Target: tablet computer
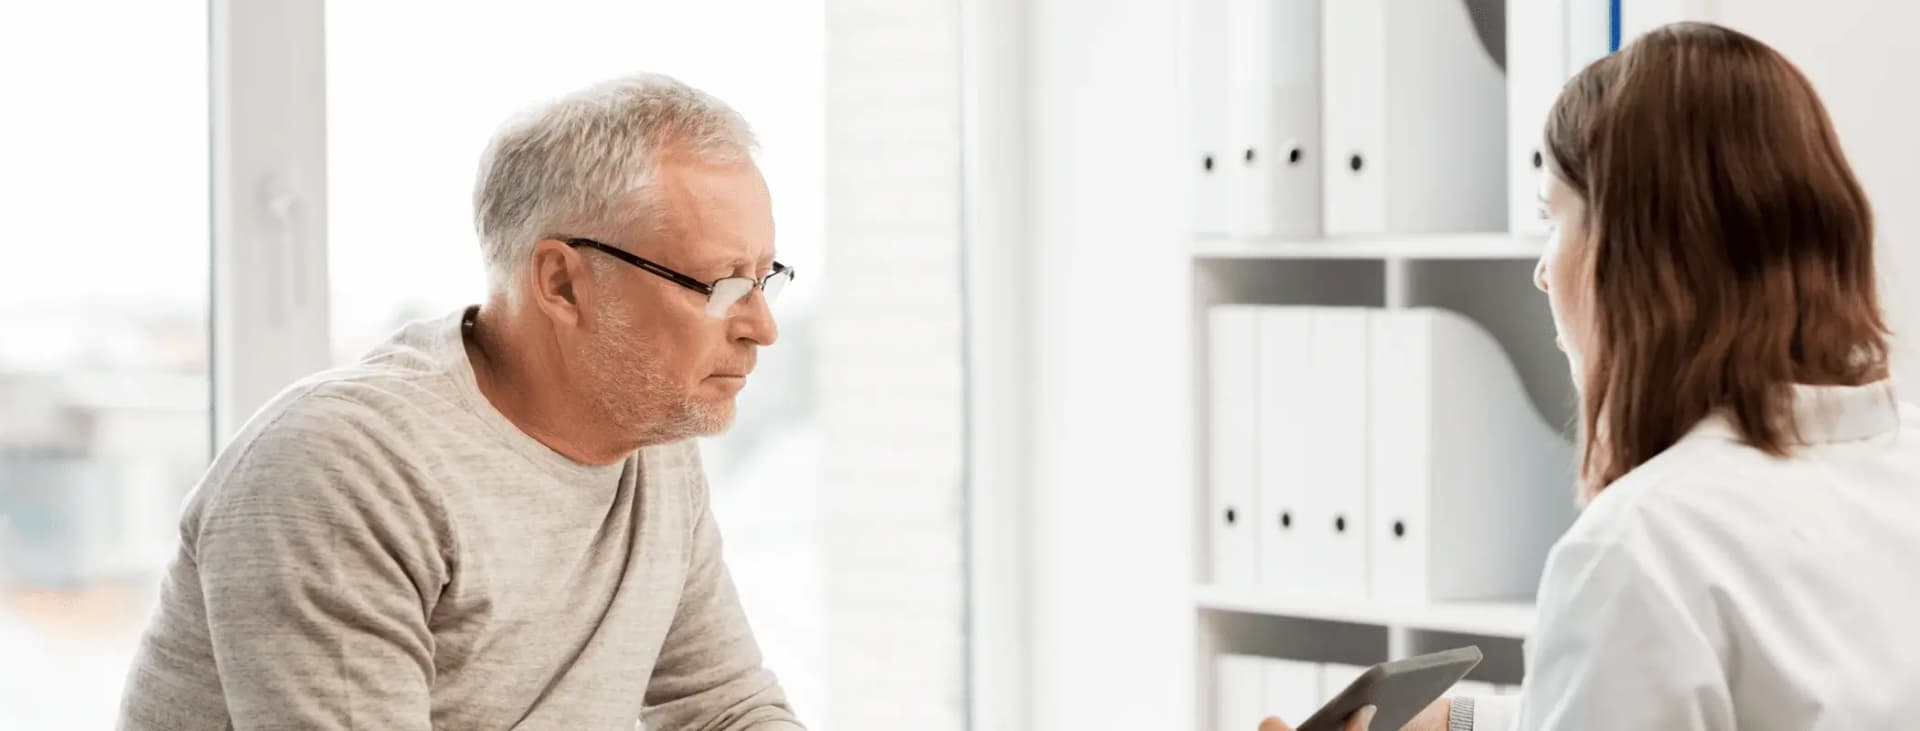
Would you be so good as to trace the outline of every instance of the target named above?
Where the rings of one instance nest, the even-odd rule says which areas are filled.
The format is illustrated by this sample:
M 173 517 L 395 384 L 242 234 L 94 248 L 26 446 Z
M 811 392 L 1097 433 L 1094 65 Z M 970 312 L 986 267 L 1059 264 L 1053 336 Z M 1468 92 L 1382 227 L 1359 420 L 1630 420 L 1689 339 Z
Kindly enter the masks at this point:
M 1373 665 L 1297 727 L 1298 731 L 1340 731 L 1351 714 L 1368 705 L 1376 706 L 1377 714 L 1370 725 L 1374 729 L 1398 730 L 1442 696 L 1483 659 L 1479 648 L 1471 646 Z

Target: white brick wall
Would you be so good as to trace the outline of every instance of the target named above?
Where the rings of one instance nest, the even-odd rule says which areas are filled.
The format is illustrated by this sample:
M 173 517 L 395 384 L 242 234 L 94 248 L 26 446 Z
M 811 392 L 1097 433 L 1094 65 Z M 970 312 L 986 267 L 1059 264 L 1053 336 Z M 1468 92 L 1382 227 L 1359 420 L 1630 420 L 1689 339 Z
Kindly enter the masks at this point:
M 827 267 L 819 340 L 819 392 L 827 440 L 822 505 L 828 586 L 829 717 L 817 722 L 836 731 L 965 728 L 964 410 L 960 257 L 960 117 L 958 0 L 827 0 Z

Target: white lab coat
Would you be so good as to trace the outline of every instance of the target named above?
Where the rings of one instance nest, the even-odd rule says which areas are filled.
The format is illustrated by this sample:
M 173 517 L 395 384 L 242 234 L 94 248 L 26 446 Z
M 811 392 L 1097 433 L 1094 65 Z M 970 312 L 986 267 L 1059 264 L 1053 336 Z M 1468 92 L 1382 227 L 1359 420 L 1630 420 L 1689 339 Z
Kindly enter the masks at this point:
M 1669 449 L 1600 493 L 1550 553 L 1540 588 L 1538 624 L 1525 646 L 1526 680 L 1519 696 L 1476 699 L 1476 729 L 1556 729 L 1887 729 L 1920 727 L 1920 410 L 1895 403 L 1890 383 L 1861 387 L 1796 387 L 1794 416 L 1805 446 L 1788 459 L 1774 459 L 1739 442 L 1727 419 L 1709 418 Z

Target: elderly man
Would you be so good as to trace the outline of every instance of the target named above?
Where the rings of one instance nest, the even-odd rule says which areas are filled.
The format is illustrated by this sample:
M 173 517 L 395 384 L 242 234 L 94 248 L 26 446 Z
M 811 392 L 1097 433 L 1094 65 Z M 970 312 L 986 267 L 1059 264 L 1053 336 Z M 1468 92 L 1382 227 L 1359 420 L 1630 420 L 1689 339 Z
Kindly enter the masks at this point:
M 475 221 L 491 280 L 486 304 L 405 328 L 361 362 L 301 381 L 264 408 L 220 455 L 185 508 L 181 546 L 130 674 L 121 716 L 125 728 L 588 729 L 799 729 L 774 676 L 765 669 L 726 568 L 694 438 L 727 428 L 758 349 L 777 340 L 770 303 L 793 274 L 775 260 L 769 192 L 752 159 L 752 132 L 729 106 L 670 78 L 643 74 L 579 91 L 506 126 L 489 145 L 475 189 Z

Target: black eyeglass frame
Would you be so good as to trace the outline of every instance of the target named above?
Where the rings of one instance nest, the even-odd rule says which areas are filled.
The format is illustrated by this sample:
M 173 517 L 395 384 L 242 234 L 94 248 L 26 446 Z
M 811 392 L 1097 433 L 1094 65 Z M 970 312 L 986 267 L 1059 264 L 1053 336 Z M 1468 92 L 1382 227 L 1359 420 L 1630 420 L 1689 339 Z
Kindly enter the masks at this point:
M 787 277 L 790 284 L 795 275 L 792 268 L 777 261 L 773 263 L 771 272 L 761 278 L 743 277 L 726 277 L 707 283 L 622 249 L 593 239 L 574 237 L 561 240 L 572 248 L 585 247 L 601 251 L 623 262 L 711 298 L 720 282 L 730 279 L 746 279 L 753 283 L 753 288 L 764 292 L 767 282 L 779 276 Z

